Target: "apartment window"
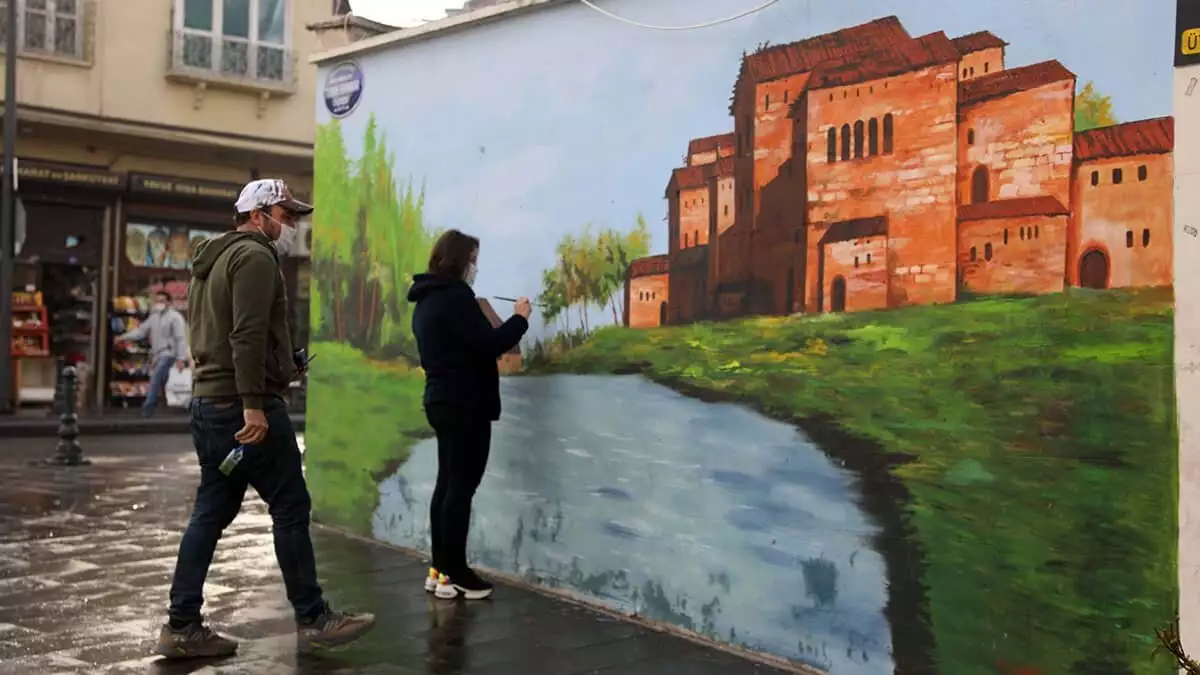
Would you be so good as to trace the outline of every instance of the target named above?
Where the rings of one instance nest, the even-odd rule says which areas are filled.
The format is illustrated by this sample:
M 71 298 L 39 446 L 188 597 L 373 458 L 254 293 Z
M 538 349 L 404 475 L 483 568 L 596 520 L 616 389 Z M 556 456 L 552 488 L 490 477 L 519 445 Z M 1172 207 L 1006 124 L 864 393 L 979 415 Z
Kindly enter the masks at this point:
M 1035 239 L 1040 238 L 1040 226 L 1036 225 L 1034 227 L 1034 237 Z
M 875 118 L 871 118 L 868 123 L 868 155 L 873 156 L 878 154 L 879 144 L 878 142 L 879 130 L 878 120 Z
M 990 62 L 985 62 L 984 65 L 984 72 L 985 74 L 989 72 L 990 64 Z
M 883 154 L 890 154 L 893 150 L 893 127 L 894 123 L 892 113 L 887 113 L 883 119 Z
M 84 59 L 83 28 L 82 14 L 84 2 L 80 0 L 16 0 L 18 4 L 18 47 L 19 51 L 78 59 Z M 0 38 L 5 34 L 5 27 L 0 23 Z M 7 0 L 0 0 L 0 9 L 7 5 Z
M 967 145 L 974 145 L 975 141 L 975 133 L 973 129 L 969 129 L 967 133 Z
M 1122 169 L 1118 168 L 1114 168 L 1112 171 L 1112 180 L 1113 184 L 1121 184 L 1123 179 L 1123 174 Z
M 1019 235 L 1021 240 L 1025 240 L 1026 238 L 1026 229 L 1023 225 L 1019 231 Z
M 969 257 L 971 262 L 977 261 L 977 247 L 970 247 Z
M 1003 231 L 1003 243 L 1004 245 L 1008 245 L 1009 239 L 1009 231 L 1006 227 Z
M 725 203 L 724 207 L 723 212 L 725 216 L 729 216 L 729 205 Z
M 854 125 L 854 154 L 855 158 L 862 158 L 864 149 L 864 124 L 862 120 L 857 120 Z
M 967 68 L 964 67 L 962 73 L 962 77 L 965 78 L 968 76 L 968 72 Z
M 871 263 L 871 257 L 872 257 L 870 253 L 867 253 L 866 256 L 866 263 L 869 264 Z
M 1142 244 L 1143 248 L 1148 247 L 1150 240 L 1150 229 L 1143 229 L 1142 236 Z
M 844 124 L 841 128 L 841 160 L 849 160 L 851 155 L 851 129 L 848 124 Z
M 827 132 L 827 161 L 831 163 L 835 162 L 837 159 L 837 131 L 835 127 L 831 127 Z
M 177 48 L 176 62 L 190 69 L 208 70 L 223 76 L 271 82 L 282 82 L 285 76 L 288 40 L 286 0 L 176 0 Z
M 1138 170 L 1138 181 L 1146 181 L 1148 173 L 1146 165 L 1139 165 Z
M 1099 183 L 1099 171 L 1091 171 L 1090 181 L 1092 186 L 1097 186 Z
M 1132 230 L 1127 230 L 1126 235 L 1126 248 L 1134 248 L 1134 234 Z
M 990 261 L 993 256 L 993 249 L 992 244 L 989 242 L 985 244 L 984 252 L 984 256 L 985 260 Z
M 854 258 L 854 268 L 858 268 L 860 264 L 858 255 L 857 257 L 856 255 Z

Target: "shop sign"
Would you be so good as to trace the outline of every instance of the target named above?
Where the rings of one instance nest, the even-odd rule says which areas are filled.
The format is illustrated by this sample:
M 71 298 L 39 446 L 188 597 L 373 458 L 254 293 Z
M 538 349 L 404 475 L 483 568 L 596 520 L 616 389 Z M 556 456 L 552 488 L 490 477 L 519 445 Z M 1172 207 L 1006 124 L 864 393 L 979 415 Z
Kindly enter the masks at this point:
M 228 202 L 231 208 L 243 187 L 238 184 L 224 183 L 150 174 L 130 173 L 130 191 L 136 193 L 165 195 L 195 199 L 202 199 Z
M 343 118 L 351 114 L 360 102 L 363 95 L 364 85 L 363 73 L 357 64 L 353 62 L 343 62 L 334 67 L 325 78 L 323 95 L 326 108 L 334 118 Z
M 127 183 L 125 173 L 110 171 L 102 167 L 92 167 L 80 165 L 63 164 L 31 159 L 19 159 L 16 174 L 19 181 L 25 181 L 112 190 L 125 190 Z
M 1200 0 L 1177 0 L 1177 11 L 1175 37 L 1175 66 L 1180 67 L 1200 63 Z

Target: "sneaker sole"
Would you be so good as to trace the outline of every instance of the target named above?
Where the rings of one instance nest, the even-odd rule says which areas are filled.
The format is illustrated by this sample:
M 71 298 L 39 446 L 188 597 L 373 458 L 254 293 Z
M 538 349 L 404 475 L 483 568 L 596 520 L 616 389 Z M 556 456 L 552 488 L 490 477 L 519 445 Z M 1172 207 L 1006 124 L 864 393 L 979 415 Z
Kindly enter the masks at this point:
M 158 656 L 171 660 L 199 659 L 204 658 L 221 658 L 235 655 L 238 649 L 236 644 L 230 647 L 199 649 L 184 649 L 177 646 L 156 646 L 154 652 Z
M 373 620 L 371 623 L 365 624 L 355 630 L 342 635 L 321 639 L 320 640 L 300 638 L 298 640 L 298 649 L 302 652 L 308 652 L 318 650 L 335 648 L 349 644 L 359 639 L 369 633 L 374 627 L 375 623 Z
M 438 586 L 437 582 L 431 579 L 427 579 L 424 584 L 424 588 L 425 592 L 432 593 L 436 592 Z

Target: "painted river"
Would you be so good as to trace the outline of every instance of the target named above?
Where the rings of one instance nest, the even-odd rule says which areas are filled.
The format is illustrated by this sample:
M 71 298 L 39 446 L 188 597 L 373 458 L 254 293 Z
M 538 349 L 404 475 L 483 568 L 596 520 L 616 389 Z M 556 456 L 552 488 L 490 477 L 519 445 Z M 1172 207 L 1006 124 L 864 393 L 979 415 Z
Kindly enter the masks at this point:
M 801 431 L 736 405 L 703 403 L 636 376 L 556 376 L 503 378 L 504 417 L 495 425 L 489 469 L 475 501 L 470 550 L 474 563 L 568 591 L 615 609 L 673 623 L 709 636 L 817 666 L 838 675 L 880 675 L 893 672 L 890 629 L 884 615 L 887 593 L 885 561 L 872 545 L 879 529 L 860 508 L 858 478 L 826 457 Z M 409 461 L 380 486 L 381 500 L 372 525 L 377 538 L 428 551 L 427 512 L 436 472 L 436 445 L 432 439 L 418 443 Z

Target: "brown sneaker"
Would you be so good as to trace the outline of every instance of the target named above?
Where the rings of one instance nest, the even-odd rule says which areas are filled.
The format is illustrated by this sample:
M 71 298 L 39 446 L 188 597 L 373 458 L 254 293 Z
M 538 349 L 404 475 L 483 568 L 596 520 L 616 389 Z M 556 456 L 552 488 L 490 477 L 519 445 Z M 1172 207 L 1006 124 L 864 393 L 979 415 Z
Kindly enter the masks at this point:
M 236 653 L 238 646 L 237 642 L 216 633 L 199 620 L 182 629 L 174 630 L 168 623 L 162 626 L 154 652 L 168 659 L 209 658 L 230 656 Z
M 311 623 L 298 625 L 298 648 L 303 651 L 341 646 L 357 640 L 371 630 L 375 623 L 374 615 L 366 613 L 359 614 L 340 612 L 327 608 L 324 613 Z

